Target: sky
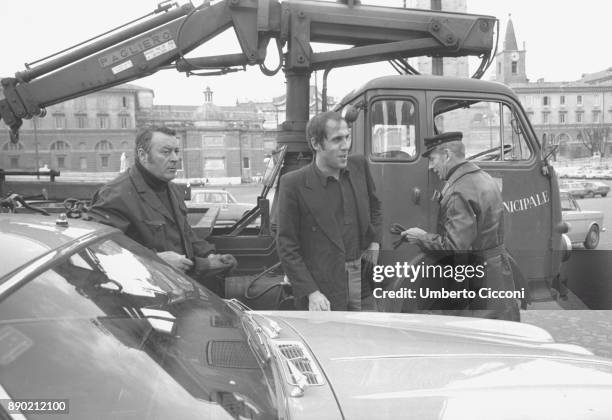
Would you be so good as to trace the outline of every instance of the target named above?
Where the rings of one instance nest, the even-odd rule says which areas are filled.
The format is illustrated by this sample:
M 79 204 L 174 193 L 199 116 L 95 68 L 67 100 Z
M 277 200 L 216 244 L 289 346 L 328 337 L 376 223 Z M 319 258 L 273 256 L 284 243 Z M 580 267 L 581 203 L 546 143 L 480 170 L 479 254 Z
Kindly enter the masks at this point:
M 612 55 L 608 46 L 611 3 L 604 0 L 583 0 L 579 2 L 552 0 L 467 0 L 468 13 L 491 15 L 500 19 L 501 30 L 499 47 L 501 51 L 509 13 L 512 19 L 519 47 L 525 42 L 527 53 L 527 77 L 533 81 L 543 78 L 547 81 L 570 81 L 579 79 L 583 73 L 593 73 L 612 66 Z M 17 71 L 24 69 L 24 63 L 33 61 L 77 43 L 150 12 L 156 8 L 158 0 L 105 0 L 101 1 L 83 0 L 33 0 L 15 1 L 1 0 L 0 38 L 2 42 L 1 76 L 11 76 Z M 197 105 L 203 102 L 203 92 L 208 85 L 214 91 L 214 102 L 219 105 L 232 105 L 238 100 L 268 101 L 285 93 L 284 77 L 281 73 L 273 77 L 264 76 L 255 65 L 245 72 L 213 77 L 188 77 L 174 70 L 163 70 L 154 75 L 131 82 L 155 90 L 155 105 L 174 104 Z M 331 72 L 328 81 L 329 95 L 339 98 L 374 77 L 395 73 L 387 62 L 359 67 L 358 71 L 353 68 L 336 69 Z M 239 52 L 234 33 L 228 31 L 197 50 L 200 56 Z M 365 4 L 402 7 L 403 0 L 361 0 Z M 271 53 L 270 64 L 273 68 L 275 53 Z M 197 7 L 201 0 L 193 0 Z M 322 74 L 317 77 L 320 84 Z

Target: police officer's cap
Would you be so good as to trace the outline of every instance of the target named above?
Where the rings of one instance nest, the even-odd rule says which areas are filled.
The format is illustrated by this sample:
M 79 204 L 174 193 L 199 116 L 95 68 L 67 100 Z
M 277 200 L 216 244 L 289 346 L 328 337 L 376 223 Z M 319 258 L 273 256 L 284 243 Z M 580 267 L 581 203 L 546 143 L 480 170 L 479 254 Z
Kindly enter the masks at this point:
M 455 141 L 462 141 L 462 132 L 446 132 L 448 133 L 443 133 L 430 137 L 424 138 L 424 142 L 426 150 L 423 154 L 424 157 L 428 157 L 436 148 L 442 144 Z

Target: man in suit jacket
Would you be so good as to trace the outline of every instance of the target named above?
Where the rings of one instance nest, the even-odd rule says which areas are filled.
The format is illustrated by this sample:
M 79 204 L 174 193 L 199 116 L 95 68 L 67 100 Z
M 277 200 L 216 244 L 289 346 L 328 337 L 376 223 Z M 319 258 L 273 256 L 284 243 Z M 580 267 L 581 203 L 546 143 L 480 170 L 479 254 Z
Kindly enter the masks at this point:
M 307 125 L 307 137 L 315 155 L 312 164 L 286 174 L 281 178 L 279 195 L 278 250 L 282 265 L 292 285 L 297 308 L 304 310 L 376 310 L 376 305 L 368 286 L 367 293 L 362 293 L 361 276 L 361 257 L 374 265 L 377 260 L 382 234 L 381 228 L 382 222 L 381 202 L 377 197 L 368 164 L 363 156 L 348 156 L 351 144 L 350 133 L 346 122 L 337 112 L 325 112 L 312 118 Z
M 232 255 L 218 255 L 213 253 L 214 247 L 203 239 L 197 237 L 187 221 L 187 211 L 184 201 L 184 191 L 177 185 L 170 182 L 176 175 L 179 159 L 179 142 L 174 131 L 166 127 L 155 127 L 141 131 L 137 136 L 135 165 L 101 188 L 94 196 L 91 209 L 88 214 L 96 221 L 111 225 L 121 230 L 129 237 L 157 253 L 160 258 L 172 266 L 201 281 L 215 292 L 223 294 L 222 284 L 212 281 L 213 275 L 227 271 L 237 264 Z

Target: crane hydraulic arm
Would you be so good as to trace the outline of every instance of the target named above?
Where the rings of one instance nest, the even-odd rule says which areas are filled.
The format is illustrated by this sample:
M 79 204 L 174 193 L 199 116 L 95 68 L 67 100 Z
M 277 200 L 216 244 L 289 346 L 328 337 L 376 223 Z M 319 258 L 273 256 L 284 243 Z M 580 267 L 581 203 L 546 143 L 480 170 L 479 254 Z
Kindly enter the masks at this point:
M 0 103 L 0 118 L 10 127 L 12 141 L 18 141 L 18 131 L 23 119 L 44 115 L 45 107 L 99 90 L 140 78 L 171 67 L 184 72 L 206 69 L 216 69 L 223 73 L 236 66 L 260 65 L 264 72 L 269 73 L 264 64 L 268 43 L 274 39 L 282 56 L 281 61 L 287 80 L 287 114 L 283 130 L 296 133 L 301 131 L 301 136 L 283 136 L 290 149 L 299 149 L 298 143 L 304 143 L 303 130 L 309 114 L 309 75 L 315 70 L 417 56 L 480 56 L 483 62 L 480 71 L 491 62 L 496 21 L 494 17 L 465 14 L 361 5 L 348 0 L 348 4 L 305 0 L 222 0 L 217 2 L 207 1 L 197 7 L 188 4 L 176 7 L 159 7 L 159 15 L 63 53 L 56 57 L 1 80 Z M 231 27 L 235 30 L 242 53 L 185 58 L 186 54 Z M 343 45 L 335 51 L 314 52 L 312 42 Z

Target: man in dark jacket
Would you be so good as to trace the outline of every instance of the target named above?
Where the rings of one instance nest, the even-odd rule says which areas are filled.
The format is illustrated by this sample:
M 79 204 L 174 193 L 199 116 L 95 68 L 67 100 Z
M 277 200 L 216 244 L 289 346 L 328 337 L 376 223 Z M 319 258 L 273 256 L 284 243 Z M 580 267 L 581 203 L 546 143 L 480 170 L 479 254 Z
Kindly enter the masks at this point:
M 515 286 L 509 256 L 504 246 L 504 234 L 503 203 L 499 187 L 493 178 L 477 166 L 465 159 L 465 151 L 461 132 L 449 132 L 425 139 L 426 150 L 422 156 L 429 157 L 429 168 L 434 171 L 445 184 L 441 192 L 437 234 L 426 232 L 418 227 L 414 227 L 403 232 L 402 236 L 410 242 L 415 243 L 426 253 L 441 255 L 456 255 L 455 261 L 484 265 L 485 277 L 466 280 L 465 287 L 475 291 L 477 298 L 468 300 L 467 306 L 451 314 L 504 319 L 518 321 L 520 317 L 517 301 L 512 298 L 487 298 L 487 290 L 514 292 Z
M 237 264 L 232 255 L 218 255 L 213 253 L 215 247 L 198 237 L 188 224 L 186 207 L 184 201 L 184 193 L 179 186 L 169 181 L 175 178 L 179 162 L 179 142 L 174 131 L 166 127 L 155 127 L 141 131 L 137 136 L 135 151 L 135 165 L 101 188 L 94 196 L 89 215 L 96 221 L 113 226 L 121 230 L 129 237 L 157 253 L 159 257 L 170 265 L 200 281 L 217 293 L 223 294 L 223 287 L 215 278 L 217 274 L 226 272 Z
M 306 310 L 377 310 L 369 285 L 361 284 L 361 257 L 372 264 L 376 263 L 382 235 L 381 227 L 382 217 L 380 200 L 376 197 L 374 185 L 367 162 L 363 156 L 349 156 L 351 141 L 347 123 L 336 112 L 326 112 L 313 117 L 308 123 L 307 136 L 315 155 L 312 164 L 286 174 L 280 179 L 278 235 L 278 250 L 282 265 L 292 285 L 297 309 Z

